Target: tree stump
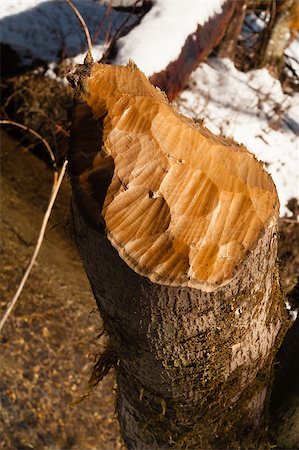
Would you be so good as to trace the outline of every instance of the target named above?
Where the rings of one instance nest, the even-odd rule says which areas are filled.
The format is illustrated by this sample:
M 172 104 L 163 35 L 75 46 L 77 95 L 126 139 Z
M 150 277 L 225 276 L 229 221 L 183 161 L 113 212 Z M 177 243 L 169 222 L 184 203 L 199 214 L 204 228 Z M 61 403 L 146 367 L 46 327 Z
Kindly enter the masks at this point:
M 231 140 L 215 136 L 204 127 L 178 114 L 171 106 L 162 92 L 153 87 L 132 62 L 127 67 L 91 64 L 79 67 L 70 79 L 76 91 L 77 101 L 74 111 L 69 153 L 69 170 L 73 193 L 72 214 L 76 242 L 96 300 L 110 338 L 117 383 L 117 409 L 123 437 L 128 449 L 166 449 L 170 448 L 215 449 L 242 446 L 259 441 L 269 390 L 273 359 L 285 328 L 284 309 L 280 294 L 276 265 L 277 236 L 276 232 L 279 204 L 274 184 L 260 162 L 242 146 Z

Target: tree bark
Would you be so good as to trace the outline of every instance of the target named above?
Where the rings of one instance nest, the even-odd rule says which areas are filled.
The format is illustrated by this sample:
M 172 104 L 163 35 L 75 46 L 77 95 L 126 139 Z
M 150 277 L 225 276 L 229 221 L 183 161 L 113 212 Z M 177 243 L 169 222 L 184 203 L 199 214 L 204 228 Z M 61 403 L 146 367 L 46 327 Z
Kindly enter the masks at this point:
M 256 248 L 248 257 L 238 277 L 227 285 L 215 292 L 208 293 L 193 289 L 157 285 L 137 274 L 126 265 L 106 237 L 89 227 L 79 212 L 74 199 L 72 212 L 77 245 L 92 287 L 95 298 L 114 348 L 117 361 L 115 367 L 118 390 L 117 410 L 125 443 L 129 449 L 163 449 L 175 447 L 201 449 L 234 447 L 260 438 L 264 409 L 269 395 L 272 361 L 280 341 L 280 332 L 284 319 L 284 315 L 276 271 L 276 236 L 271 229 L 261 238 Z
M 225 33 L 216 51 L 218 56 L 222 58 L 228 58 L 234 61 L 236 53 L 238 39 L 242 29 L 247 10 L 248 0 L 239 0 L 235 8 L 233 16 L 230 21 Z
M 280 74 L 284 60 L 284 51 L 291 41 L 299 27 L 299 4 L 298 0 L 286 0 L 283 2 L 273 2 L 273 5 L 276 7 L 272 13 L 271 19 L 267 28 L 265 31 L 265 35 L 262 43 L 261 54 L 260 67 L 266 66 L 277 76 Z

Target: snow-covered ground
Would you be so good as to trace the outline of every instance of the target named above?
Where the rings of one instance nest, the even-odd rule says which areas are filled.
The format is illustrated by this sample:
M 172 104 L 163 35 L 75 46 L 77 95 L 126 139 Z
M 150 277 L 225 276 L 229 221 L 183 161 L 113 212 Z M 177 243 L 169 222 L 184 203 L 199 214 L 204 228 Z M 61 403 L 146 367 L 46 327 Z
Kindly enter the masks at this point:
M 256 70 L 245 74 L 237 70 L 230 61 L 211 58 L 192 74 L 188 88 L 180 95 L 177 102 L 182 112 L 197 119 L 204 119 L 207 126 L 215 133 L 233 137 L 237 141 L 242 143 L 260 159 L 264 161 L 276 184 L 281 204 L 281 215 L 288 214 L 286 204 L 291 197 L 299 197 L 299 93 L 290 96 L 283 93 L 279 82 L 265 70 Z M 1 42 L 8 43 L 18 52 L 24 64 L 38 58 L 49 63 L 48 76 L 54 76 L 53 65 L 63 51 L 66 57 L 75 57 L 76 62 L 83 62 L 83 53 L 86 48 L 85 38 L 77 19 L 64 0 L 1 0 L 0 17 Z M 121 50 L 118 61 L 124 63 L 131 58 L 148 74 L 163 69 L 178 53 L 186 37 L 195 31 L 197 24 L 205 22 L 212 14 L 221 12 L 223 0 L 189 0 L 185 2 L 178 0 L 156 0 L 152 9 L 143 19 L 143 26 L 141 31 L 136 27 L 130 34 L 130 38 L 121 42 Z M 106 17 L 106 7 L 103 2 L 92 0 L 77 0 L 73 2 L 82 13 L 97 44 L 94 48 L 94 58 L 99 58 L 103 51 L 107 34 L 118 28 L 126 20 L 137 20 L 123 12 L 113 12 L 111 16 Z M 292 44 L 288 52 L 293 55 L 299 55 L 299 40 Z M 140 48 L 140 31 L 144 34 L 147 30 L 147 44 Z

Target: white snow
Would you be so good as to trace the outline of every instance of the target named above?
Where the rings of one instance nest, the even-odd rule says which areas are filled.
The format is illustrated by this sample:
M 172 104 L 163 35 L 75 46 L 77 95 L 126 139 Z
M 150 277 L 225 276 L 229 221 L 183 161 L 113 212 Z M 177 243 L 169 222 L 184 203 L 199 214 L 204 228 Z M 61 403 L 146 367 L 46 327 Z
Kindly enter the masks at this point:
M 48 1 L 50 0 L 18 0 L 17 2 L 13 0 L 2 0 L 1 2 L 0 15 L 0 19 L 1 19 L 8 16 L 15 15 L 35 7 L 39 5 Z
M 127 35 L 118 40 L 118 53 L 115 63 L 121 65 L 125 65 L 131 58 L 143 72 L 148 76 L 161 71 L 167 67 L 169 63 L 177 58 L 188 36 L 196 32 L 198 25 L 202 25 L 207 22 L 209 18 L 222 12 L 222 6 L 226 0 L 160 0 L 155 2 L 152 8 L 144 17 L 140 25 L 136 27 Z
M 298 308 L 297 308 L 292 309 L 292 307 L 288 300 L 285 301 L 285 306 L 289 314 L 290 318 L 292 321 L 296 321 L 296 320 L 298 316 Z
M 238 71 L 230 60 L 210 58 L 207 63 L 202 64 L 192 75 L 187 89 L 180 96 L 177 102 L 182 113 L 199 120 L 203 119 L 206 126 L 214 133 L 232 137 L 238 142 L 243 144 L 259 159 L 265 162 L 267 171 L 271 174 L 276 185 L 281 204 L 281 216 L 290 213 L 286 206 L 289 199 L 294 197 L 299 199 L 299 93 L 291 96 L 284 94 L 279 81 L 273 78 L 266 69 L 256 70 L 246 73 Z

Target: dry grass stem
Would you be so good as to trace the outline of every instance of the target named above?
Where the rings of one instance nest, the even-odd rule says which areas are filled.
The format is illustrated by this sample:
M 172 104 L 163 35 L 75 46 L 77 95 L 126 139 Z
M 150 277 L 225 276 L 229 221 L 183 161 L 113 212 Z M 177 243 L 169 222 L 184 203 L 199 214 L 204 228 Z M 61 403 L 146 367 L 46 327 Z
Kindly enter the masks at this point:
M 35 249 L 28 266 L 21 281 L 19 286 L 15 295 L 9 303 L 1 320 L 0 325 L 0 333 L 18 299 L 28 278 L 37 257 L 43 241 L 46 229 L 51 212 L 58 193 L 63 179 L 65 174 L 67 162 L 65 160 L 61 170 L 57 181 L 53 188 L 49 201 L 47 209 L 45 213 L 39 235 Z
M 287 223 L 299 223 L 298 219 L 293 219 L 289 218 L 291 219 L 286 218 L 282 218 L 281 221 Z
M 76 15 L 84 31 L 86 38 L 88 50 L 88 54 L 89 52 L 91 59 L 92 57 L 92 43 L 89 31 L 85 21 L 79 11 L 74 5 L 71 0 L 66 0 L 69 5 L 72 9 Z

